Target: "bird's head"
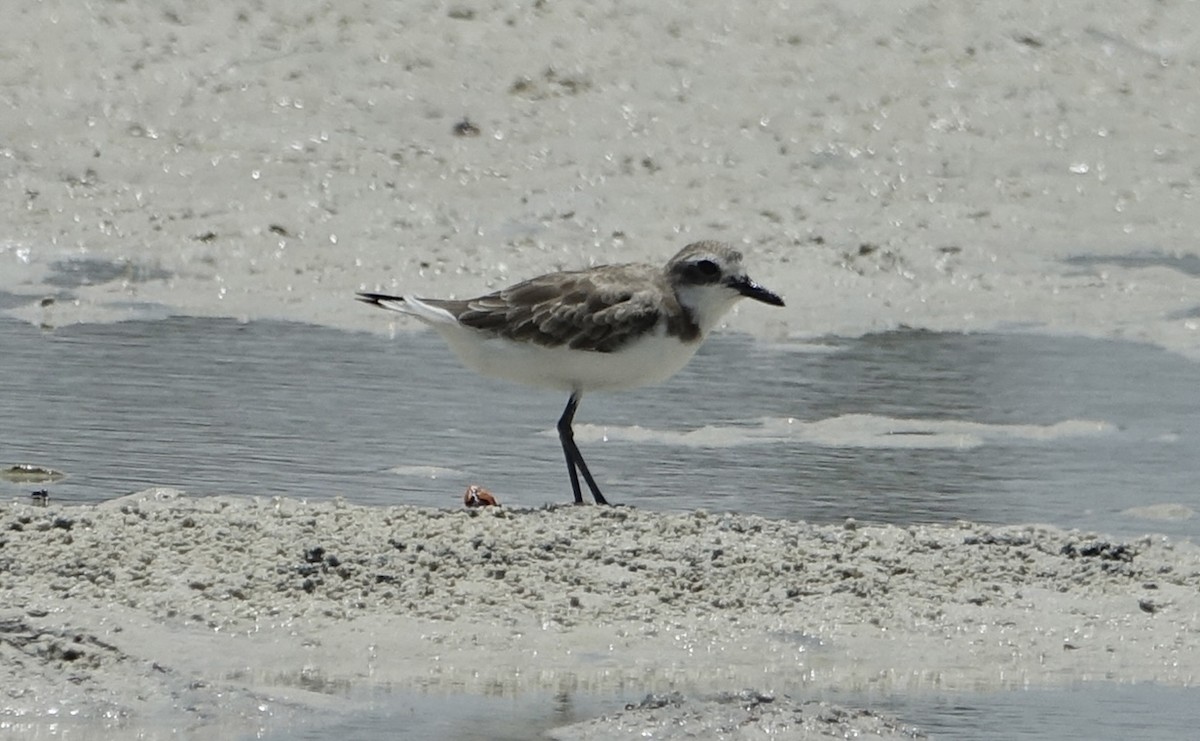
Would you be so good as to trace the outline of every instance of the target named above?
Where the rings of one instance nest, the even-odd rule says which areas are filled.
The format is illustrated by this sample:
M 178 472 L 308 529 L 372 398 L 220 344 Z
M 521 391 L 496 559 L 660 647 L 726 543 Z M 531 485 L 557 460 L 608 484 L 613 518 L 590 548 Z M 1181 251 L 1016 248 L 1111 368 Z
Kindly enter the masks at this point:
M 742 267 L 742 254 L 727 244 L 714 241 L 702 241 L 687 245 L 668 262 L 667 273 L 680 303 L 691 312 L 702 333 L 707 334 L 740 298 L 749 298 L 775 306 L 783 306 L 785 301 L 781 297 L 750 279 Z

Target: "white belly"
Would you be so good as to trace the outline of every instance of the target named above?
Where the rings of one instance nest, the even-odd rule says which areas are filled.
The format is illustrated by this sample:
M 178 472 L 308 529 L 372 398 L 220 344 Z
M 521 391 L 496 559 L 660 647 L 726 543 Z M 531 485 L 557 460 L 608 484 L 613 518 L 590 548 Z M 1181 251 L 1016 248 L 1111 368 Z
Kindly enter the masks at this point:
M 500 338 L 485 338 L 475 331 L 457 326 L 435 325 L 464 365 L 482 374 L 534 386 L 561 390 L 565 392 L 626 389 L 663 381 L 677 372 L 692 358 L 701 341 L 683 342 L 660 331 L 653 332 L 615 352 L 604 353 L 543 346 Z

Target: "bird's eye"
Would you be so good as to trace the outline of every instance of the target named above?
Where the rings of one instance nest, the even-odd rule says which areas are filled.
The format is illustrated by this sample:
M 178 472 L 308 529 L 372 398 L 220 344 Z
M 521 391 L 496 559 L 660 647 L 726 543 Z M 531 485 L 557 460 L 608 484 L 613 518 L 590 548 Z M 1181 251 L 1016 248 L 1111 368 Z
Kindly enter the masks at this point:
M 699 275 L 708 278 L 717 276 L 720 272 L 719 266 L 713 260 L 703 259 L 694 264 Z

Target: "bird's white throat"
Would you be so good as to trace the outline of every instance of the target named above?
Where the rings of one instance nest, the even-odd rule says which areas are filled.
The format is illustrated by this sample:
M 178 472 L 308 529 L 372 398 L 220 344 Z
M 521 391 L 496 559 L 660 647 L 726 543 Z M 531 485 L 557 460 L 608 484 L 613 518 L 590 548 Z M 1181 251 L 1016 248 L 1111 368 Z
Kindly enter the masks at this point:
M 709 285 L 685 285 L 677 287 L 676 296 L 681 306 L 688 310 L 699 329 L 702 338 L 718 325 L 722 319 L 742 296 L 736 291 L 726 286 L 718 284 Z

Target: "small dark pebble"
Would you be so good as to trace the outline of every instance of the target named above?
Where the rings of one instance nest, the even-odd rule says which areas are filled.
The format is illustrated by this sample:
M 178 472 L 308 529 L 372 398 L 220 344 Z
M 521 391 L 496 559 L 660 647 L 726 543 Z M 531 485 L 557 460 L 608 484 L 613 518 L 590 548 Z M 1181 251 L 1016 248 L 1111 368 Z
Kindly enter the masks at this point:
M 312 548 L 306 549 L 303 556 L 305 561 L 308 563 L 319 563 L 325 558 L 325 548 L 318 546 Z
M 460 137 L 478 137 L 481 133 L 481 128 L 466 118 L 465 118 L 455 124 L 453 128 L 454 135 Z
M 1029 536 L 1023 535 L 1002 535 L 998 536 L 990 533 L 986 533 L 978 536 L 966 536 L 963 541 L 965 545 L 990 545 L 1013 546 L 1026 546 L 1031 544 L 1032 540 Z
M 84 652 L 75 648 L 68 648 L 61 651 L 58 657 L 65 661 L 71 662 L 75 661 L 84 656 Z
M 648 709 L 657 709 L 665 707 L 669 705 L 680 706 L 684 701 L 683 695 L 679 692 L 673 692 L 666 694 L 661 694 L 653 693 L 646 695 L 640 703 L 630 703 L 625 706 L 625 710 Z
M 1134 558 L 1134 552 L 1129 546 L 1122 544 L 1116 544 L 1103 542 L 1091 542 L 1078 546 L 1073 543 L 1068 543 L 1062 546 L 1060 553 L 1072 559 L 1081 558 L 1098 558 L 1102 560 L 1128 562 L 1132 562 Z
M 748 709 L 761 704 L 767 704 L 775 702 L 774 696 L 751 689 L 746 689 L 739 692 L 726 692 L 720 693 L 714 698 L 717 702 L 726 703 L 736 703 L 742 705 Z

